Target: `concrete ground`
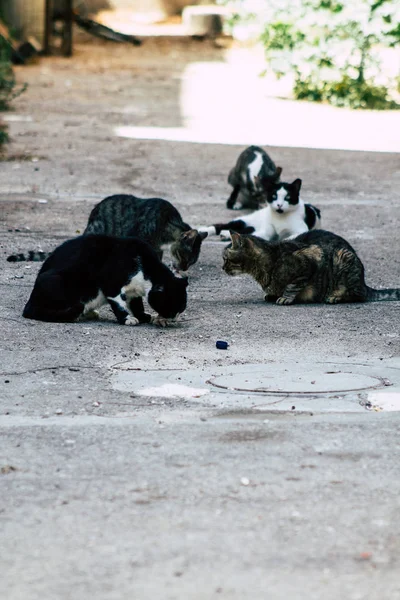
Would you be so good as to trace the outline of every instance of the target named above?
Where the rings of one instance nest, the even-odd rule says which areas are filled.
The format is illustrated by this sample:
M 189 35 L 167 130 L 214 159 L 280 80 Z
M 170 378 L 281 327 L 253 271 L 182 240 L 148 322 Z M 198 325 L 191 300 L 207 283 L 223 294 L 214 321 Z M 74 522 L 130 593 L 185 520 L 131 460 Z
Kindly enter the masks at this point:
M 333 150 L 343 138 L 343 147 L 360 148 L 366 133 L 379 150 L 393 150 L 398 114 L 363 113 L 360 137 L 352 133 L 353 113 L 263 97 L 266 106 L 240 78 L 225 51 L 203 42 L 150 40 L 139 49 L 81 40 L 73 60 L 51 57 L 17 71 L 19 81 L 28 81 L 28 91 L 14 102 L 15 110 L 6 115 L 12 141 L 0 170 L 1 229 L 0 528 L 0 595 L 8 600 L 204 599 L 389 600 L 400 598 L 400 495 L 400 381 L 399 304 L 284 306 L 265 305 L 260 288 L 248 277 L 230 278 L 221 271 L 223 244 L 215 238 L 206 241 L 198 264 L 191 270 L 188 308 L 180 323 L 167 329 L 146 326 L 121 328 L 106 308 L 99 323 L 53 324 L 26 321 L 20 316 L 40 265 L 5 262 L 9 253 L 40 247 L 47 250 L 83 229 L 92 205 L 107 195 L 119 192 L 165 197 L 175 203 L 188 223 L 200 226 L 233 215 L 225 207 L 228 171 L 249 139 L 265 145 L 288 179 L 303 178 L 303 198 L 321 207 L 324 227 L 344 236 L 355 246 L 365 264 L 367 282 L 374 287 L 400 287 L 399 197 L 400 169 L 399 153 Z M 279 121 L 283 140 L 297 140 L 271 147 L 265 138 L 270 123 L 277 137 Z M 189 141 L 194 132 L 221 138 L 219 143 Z M 298 125 L 277 116 L 290 114 L 298 112 Z M 217 339 L 229 341 L 228 351 L 215 349 Z M 319 142 L 312 132 L 317 121 Z M 219 74 L 207 82 L 207 72 Z

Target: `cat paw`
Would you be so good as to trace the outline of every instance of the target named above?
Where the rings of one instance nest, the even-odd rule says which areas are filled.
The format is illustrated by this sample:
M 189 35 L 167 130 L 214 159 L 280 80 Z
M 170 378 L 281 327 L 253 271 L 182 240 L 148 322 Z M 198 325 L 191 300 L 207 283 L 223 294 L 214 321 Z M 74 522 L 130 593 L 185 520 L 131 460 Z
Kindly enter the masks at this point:
M 204 233 L 211 236 L 212 235 L 216 235 L 216 231 L 214 226 L 200 226 L 202 227 L 198 227 L 197 230 L 200 233 Z
M 228 200 L 226 204 L 226 207 L 231 210 L 241 210 L 243 207 L 242 203 L 239 203 L 235 201 L 236 202 L 232 203 Z
M 293 303 L 293 301 L 294 300 L 283 297 L 279 297 L 276 301 L 276 304 L 281 305 L 289 305 Z
M 168 319 L 165 318 L 160 315 L 153 315 L 150 322 L 155 325 L 162 327 L 166 327 L 169 323 Z
M 336 304 L 341 302 L 340 298 L 335 296 L 330 296 L 325 299 L 325 301 L 326 303 L 331 304 Z
M 220 237 L 221 241 L 231 241 L 231 236 L 229 231 L 227 230 L 222 230 L 220 233 Z
M 128 325 L 135 326 L 139 324 L 139 320 L 136 318 L 130 315 L 125 319 L 124 325 Z
M 272 302 L 276 302 L 277 300 L 277 296 L 272 295 L 268 294 L 266 294 L 263 301 L 271 303 Z

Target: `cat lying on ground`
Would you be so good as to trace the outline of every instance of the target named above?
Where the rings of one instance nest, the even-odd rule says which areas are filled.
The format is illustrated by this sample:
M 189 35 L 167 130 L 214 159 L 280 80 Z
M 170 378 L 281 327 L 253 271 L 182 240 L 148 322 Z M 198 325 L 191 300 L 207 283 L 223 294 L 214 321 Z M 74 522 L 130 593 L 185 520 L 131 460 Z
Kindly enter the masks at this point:
M 188 279 L 176 277 L 160 260 L 155 252 L 146 242 L 133 238 L 118 238 L 102 235 L 87 235 L 68 240 L 54 250 L 44 263 L 38 275 L 32 292 L 23 312 L 24 317 L 43 321 L 58 322 L 71 322 L 79 317 L 90 318 L 97 316 L 96 309 L 108 303 L 111 307 L 119 323 L 125 325 L 135 325 L 149 322 L 165 326 L 168 319 L 174 319 L 185 310 L 187 299 L 186 288 Z M 158 313 L 156 317 L 145 313 L 143 303 L 146 282 L 150 282 L 151 288 L 148 294 L 148 303 Z
M 166 246 L 171 245 L 171 252 L 176 270 L 185 271 L 198 260 L 202 242 L 207 236 L 206 232 L 199 233 L 183 221 L 179 212 L 169 201 L 159 198 L 142 199 L 131 195 L 122 194 L 110 196 L 95 205 L 90 214 L 84 235 L 93 234 L 102 234 L 120 237 L 136 237 L 143 240 L 152 246 L 161 259 Z M 10 262 L 29 261 L 43 261 L 52 253 L 39 251 L 28 251 L 29 252 L 11 255 L 6 259 Z
M 220 235 L 223 240 L 230 240 L 229 230 L 244 234 L 252 234 L 265 240 L 283 239 L 295 236 L 320 226 L 320 220 L 321 214 L 319 209 L 310 204 L 305 204 L 300 197 L 301 180 L 297 179 L 292 183 L 268 183 L 266 189 L 268 206 L 252 213 L 235 219 L 226 223 L 220 223 L 209 226 L 200 227 L 198 232 L 204 232 L 210 235 Z
M 223 270 L 229 275 L 249 274 L 260 284 L 265 294 L 265 300 L 279 304 L 306 303 L 329 303 L 391 301 L 400 300 L 400 289 L 386 289 L 378 290 L 368 287 L 365 282 L 363 265 L 355 251 L 347 241 L 332 233 L 320 230 L 304 233 L 293 239 L 280 242 L 268 242 L 252 235 L 241 235 L 232 231 L 232 244 L 225 249 L 223 255 Z

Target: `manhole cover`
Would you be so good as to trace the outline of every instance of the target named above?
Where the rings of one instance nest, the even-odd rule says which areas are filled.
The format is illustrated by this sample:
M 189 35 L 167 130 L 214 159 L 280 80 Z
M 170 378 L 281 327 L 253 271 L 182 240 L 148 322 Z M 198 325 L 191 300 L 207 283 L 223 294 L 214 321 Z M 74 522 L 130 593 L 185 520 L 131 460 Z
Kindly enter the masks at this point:
M 321 368 L 312 368 L 300 374 L 298 369 L 281 369 L 271 365 L 263 369 L 224 374 L 209 378 L 207 383 L 220 389 L 250 393 L 271 394 L 297 394 L 310 394 L 355 392 L 383 387 L 388 384 L 387 380 L 377 376 L 338 370 L 321 370 Z

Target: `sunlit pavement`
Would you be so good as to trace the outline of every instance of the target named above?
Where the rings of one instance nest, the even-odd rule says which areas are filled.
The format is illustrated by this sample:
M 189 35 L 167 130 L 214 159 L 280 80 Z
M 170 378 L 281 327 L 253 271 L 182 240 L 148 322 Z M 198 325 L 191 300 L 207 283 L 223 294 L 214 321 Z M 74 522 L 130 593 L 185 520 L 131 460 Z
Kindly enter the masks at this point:
M 174 141 L 221 144 L 248 145 L 252 144 L 306 148 L 388 152 L 400 152 L 400 111 L 357 111 L 314 103 L 279 98 L 279 94 L 288 94 L 288 83 L 276 81 L 273 77 L 260 77 L 263 65 L 258 54 L 244 50 L 227 53 L 227 62 L 199 62 L 188 65 L 182 76 L 180 106 L 184 123 L 182 127 L 156 127 L 122 126 L 114 130 L 119 136 L 137 139 L 161 139 Z

